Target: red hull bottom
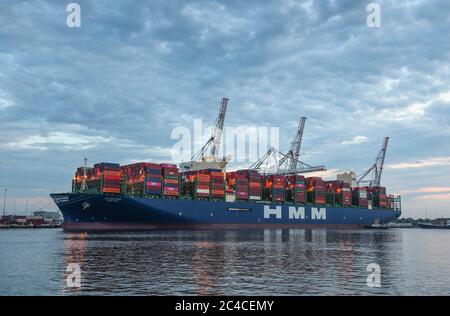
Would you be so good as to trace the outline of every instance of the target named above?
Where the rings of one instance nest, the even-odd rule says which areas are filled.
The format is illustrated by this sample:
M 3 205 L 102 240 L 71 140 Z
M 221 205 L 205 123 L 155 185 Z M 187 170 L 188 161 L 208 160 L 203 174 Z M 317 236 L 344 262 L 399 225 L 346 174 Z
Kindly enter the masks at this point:
M 148 224 L 126 223 L 64 223 L 63 226 L 64 231 L 76 232 L 95 231 L 140 231 L 163 230 L 219 230 L 242 229 L 324 229 L 360 229 L 365 227 L 365 225 L 351 224 L 282 224 L 191 224 L 193 225 L 179 224 L 170 225 L 164 224 Z

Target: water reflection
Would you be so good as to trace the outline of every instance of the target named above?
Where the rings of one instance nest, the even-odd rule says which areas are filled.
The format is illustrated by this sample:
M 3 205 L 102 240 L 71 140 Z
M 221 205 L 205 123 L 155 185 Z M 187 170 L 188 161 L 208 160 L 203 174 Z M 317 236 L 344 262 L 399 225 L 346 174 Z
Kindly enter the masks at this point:
M 398 260 L 400 255 L 391 244 L 399 241 L 400 236 L 396 232 L 311 230 L 307 229 L 276 229 L 270 230 L 205 231 L 175 231 L 144 233 L 103 233 L 75 235 L 67 234 L 65 238 L 65 263 L 80 262 L 83 270 L 82 287 L 79 291 L 83 294 L 177 294 L 212 295 L 235 294 L 262 295 L 339 294 L 360 294 L 373 293 L 373 289 L 368 288 L 365 283 L 368 273 L 365 269 L 369 263 L 376 262 L 383 268 L 383 277 L 388 280 L 391 274 L 392 261 Z
M 78 264 L 82 271 L 85 257 L 87 233 L 79 233 L 77 234 L 66 234 L 64 242 L 65 249 L 64 264 L 65 269 L 61 269 L 62 272 L 63 294 L 79 294 L 82 288 L 76 287 L 67 287 L 67 279 L 71 271 L 67 272 L 67 267 L 71 264 Z
M 208 241 L 195 242 L 195 251 L 192 262 L 192 267 L 195 274 L 195 281 L 197 285 L 196 294 L 200 295 L 223 294 L 219 286 L 220 280 L 223 276 L 224 268 L 223 270 L 224 251 L 224 247 L 221 243 Z

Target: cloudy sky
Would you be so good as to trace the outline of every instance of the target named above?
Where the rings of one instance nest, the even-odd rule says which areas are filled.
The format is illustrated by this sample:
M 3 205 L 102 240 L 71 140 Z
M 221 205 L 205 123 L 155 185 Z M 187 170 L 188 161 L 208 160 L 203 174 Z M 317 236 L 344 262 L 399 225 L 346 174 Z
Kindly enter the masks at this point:
M 23 212 L 27 199 L 34 208 L 45 206 L 47 193 L 70 190 L 72 173 L 85 156 L 92 162 L 107 161 L 124 163 L 140 160 L 166 161 L 171 159 L 170 149 L 176 141 L 171 138 L 171 131 L 178 126 L 193 128 L 194 118 L 210 124 L 215 119 L 222 95 L 230 98 L 226 126 L 279 127 L 281 150 L 287 150 L 301 114 L 308 117 L 302 149 L 302 160 L 312 164 L 325 164 L 334 173 L 349 169 L 359 173 L 372 164 L 384 136 L 391 136 L 382 182 L 390 192 L 402 194 L 404 216 L 432 216 L 450 216 L 450 2 L 446 0 L 377 1 L 381 8 L 381 28 L 368 28 L 366 22 L 368 1 L 341 0 L 315 1 L 242 1 L 238 0 L 216 1 L 78 1 L 81 8 L 81 28 L 69 28 L 66 24 L 68 1 L 6 0 L 0 2 L 0 188 L 8 188 L 8 209 Z

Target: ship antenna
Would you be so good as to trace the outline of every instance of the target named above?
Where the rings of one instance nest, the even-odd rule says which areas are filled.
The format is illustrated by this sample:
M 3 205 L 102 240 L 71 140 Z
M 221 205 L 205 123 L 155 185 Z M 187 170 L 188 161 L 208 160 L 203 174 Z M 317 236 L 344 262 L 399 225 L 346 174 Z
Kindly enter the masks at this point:
M 83 176 L 83 178 L 81 188 L 82 193 L 88 189 L 87 184 L 86 177 L 87 179 L 87 158 L 84 158 Z

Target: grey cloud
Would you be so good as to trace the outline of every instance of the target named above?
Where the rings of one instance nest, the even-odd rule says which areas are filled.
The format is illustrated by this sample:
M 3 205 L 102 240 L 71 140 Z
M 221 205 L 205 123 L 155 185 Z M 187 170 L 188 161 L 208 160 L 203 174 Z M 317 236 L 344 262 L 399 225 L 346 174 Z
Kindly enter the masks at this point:
M 1 186 L 9 186 L 18 197 L 38 194 L 33 188 L 68 189 L 71 173 L 85 155 L 93 161 L 112 160 L 124 162 L 134 159 L 163 159 L 173 142 L 170 138 L 170 130 L 178 124 L 192 128 L 193 118 L 202 118 L 207 125 L 214 120 L 222 95 L 231 98 L 226 125 L 278 126 L 280 131 L 282 149 L 287 150 L 301 114 L 308 117 L 303 146 L 305 160 L 311 163 L 325 163 L 329 168 L 361 171 L 372 163 L 384 135 L 392 136 L 387 159 L 393 163 L 433 156 L 450 156 L 449 101 L 436 96 L 449 91 L 450 84 L 448 1 L 379 1 L 382 9 L 382 28 L 374 29 L 366 28 L 366 1 L 139 1 L 79 1 L 82 9 L 82 28 L 70 29 L 65 26 L 66 14 L 64 1 L 5 1 L 0 4 L 0 109 Z M 57 132 L 84 137 L 105 137 L 113 141 L 78 150 L 56 143 L 46 144 L 46 150 L 7 147 L 12 140 L 19 142 L 31 136 L 44 138 Z M 410 187 L 415 175 L 420 183 L 435 185 L 445 182 L 438 169 L 431 168 L 412 172 L 390 170 L 385 172 L 385 184 L 398 191 Z M 367 137 L 367 142 L 351 145 L 341 144 L 358 135 Z M 406 199 L 404 206 L 416 209 L 416 201 Z M 428 104 L 423 108 L 414 108 L 413 104 Z

